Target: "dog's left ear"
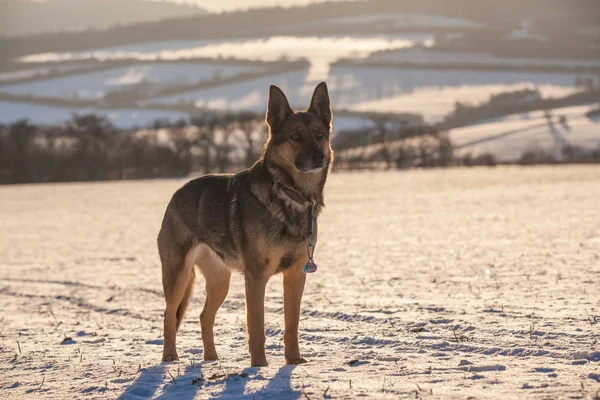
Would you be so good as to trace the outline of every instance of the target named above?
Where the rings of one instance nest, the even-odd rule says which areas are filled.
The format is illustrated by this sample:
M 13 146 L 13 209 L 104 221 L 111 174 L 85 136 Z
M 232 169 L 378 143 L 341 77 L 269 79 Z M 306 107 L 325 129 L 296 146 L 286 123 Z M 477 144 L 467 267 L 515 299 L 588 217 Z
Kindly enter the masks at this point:
M 326 83 L 322 82 L 315 88 L 308 111 L 313 114 L 320 118 L 325 125 L 330 128 L 332 120 L 332 112 L 330 106 L 330 100 Z
M 270 132 L 276 131 L 293 112 L 285 95 L 281 89 L 275 85 L 271 85 L 270 88 L 269 95 L 266 118 L 266 121 L 270 128 Z

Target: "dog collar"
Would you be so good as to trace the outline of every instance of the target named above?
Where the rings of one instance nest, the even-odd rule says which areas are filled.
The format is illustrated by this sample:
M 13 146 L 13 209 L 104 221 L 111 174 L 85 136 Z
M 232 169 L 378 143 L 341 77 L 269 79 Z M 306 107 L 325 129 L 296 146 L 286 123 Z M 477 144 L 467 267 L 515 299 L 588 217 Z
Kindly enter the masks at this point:
M 307 226 L 308 242 L 307 247 L 308 259 L 307 263 L 303 266 L 303 273 L 313 273 L 317 271 L 317 267 L 313 257 L 315 248 L 314 237 L 317 220 L 316 220 L 315 203 L 308 200 L 297 191 L 284 185 L 279 184 L 286 195 L 299 204 L 303 206 L 307 203 L 311 203 L 308 209 L 308 228 Z
M 280 186 L 286 195 L 296 202 L 300 204 L 300 205 L 304 205 L 310 201 L 308 200 L 297 191 L 282 184 L 280 184 Z

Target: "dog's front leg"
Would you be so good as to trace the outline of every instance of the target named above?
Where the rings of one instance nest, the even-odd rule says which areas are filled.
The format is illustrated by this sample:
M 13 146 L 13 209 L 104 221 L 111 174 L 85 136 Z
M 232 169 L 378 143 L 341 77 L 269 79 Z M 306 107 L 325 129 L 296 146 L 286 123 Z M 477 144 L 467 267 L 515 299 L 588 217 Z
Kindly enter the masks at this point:
M 284 271 L 283 276 L 284 317 L 285 321 L 284 341 L 285 349 L 285 358 L 287 364 L 299 364 L 307 362 L 300 354 L 298 338 L 298 329 L 302 296 L 306 278 L 306 274 L 302 271 L 301 266 L 294 266 Z
M 264 313 L 265 290 L 268 279 L 262 276 L 255 276 L 250 272 L 245 274 L 246 309 L 247 327 L 249 338 L 249 350 L 251 358 L 251 366 L 267 366 L 268 364 L 266 359 L 265 348 Z

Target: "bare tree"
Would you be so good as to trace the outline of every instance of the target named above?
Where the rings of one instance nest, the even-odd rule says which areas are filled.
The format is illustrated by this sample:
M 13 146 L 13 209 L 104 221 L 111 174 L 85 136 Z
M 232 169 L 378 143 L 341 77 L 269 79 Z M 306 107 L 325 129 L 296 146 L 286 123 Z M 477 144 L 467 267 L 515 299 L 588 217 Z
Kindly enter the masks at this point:
M 9 150 L 7 137 L 8 129 L 6 126 L 0 124 L 0 183 L 10 183 L 9 171 L 11 170 L 10 165 L 10 161 L 8 160 L 10 156 L 10 150 Z
M 79 170 L 77 174 L 81 180 L 95 180 L 106 179 L 107 165 L 107 149 L 109 136 L 115 132 L 115 129 L 108 119 L 94 114 L 89 114 L 85 115 L 73 115 L 72 119 L 67 125 L 66 131 L 67 135 L 75 138 L 78 142 L 74 160 L 79 166 Z
M 263 119 L 256 114 L 251 112 L 240 112 L 237 117 L 243 137 L 243 145 L 245 156 L 245 166 L 248 167 L 252 166 L 257 159 L 260 153 L 260 149 L 266 137 L 267 132 L 266 130 L 266 126 Z
M 388 120 L 385 116 L 381 115 L 373 115 L 370 120 L 374 123 L 376 132 L 379 138 L 381 145 L 381 153 L 383 158 L 387 165 L 387 169 L 392 169 L 392 158 L 390 154 L 388 139 Z
M 204 173 L 208 174 L 212 172 L 212 160 L 211 153 L 215 146 L 215 136 L 221 122 L 221 117 L 214 114 L 211 114 L 199 117 L 195 117 L 191 119 L 191 124 L 199 129 L 199 143 L 202 150 L 203 158 Z
M 217 163 L 219 172 L 226 172 L 230 165 L 230 156 L 233 146 L 231 139 L 237 129 L 237 119 L 235 114 L 227 114 L 222 117 L 219 132 L 219 143 L 215 146 Z
M 30 124 L 28 120 L 24 119 L 18 121 L 9 128 L 9 135 L 14 145 L 14 152 L 12 170 L 12 183 L 24 183 L 28 181 L 28 163 L 28 159 L 33 139 L 37 129 L 36 127 Z

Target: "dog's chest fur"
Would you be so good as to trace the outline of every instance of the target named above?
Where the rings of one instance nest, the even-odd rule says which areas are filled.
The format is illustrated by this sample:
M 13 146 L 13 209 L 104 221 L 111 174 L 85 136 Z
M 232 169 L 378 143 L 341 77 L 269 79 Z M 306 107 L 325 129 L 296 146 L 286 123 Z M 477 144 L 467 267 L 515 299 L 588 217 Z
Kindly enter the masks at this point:
M 259 184 L 251 186 L 251 191 L 265 208 L 265 213 L 262 219 L 263 224 L 248 227 L 246 231 L 251 232 L 249 246 L 251 254 L 255 254 L 260 259 L 259 264 L 265 265 L 265 272 L 273 274 L 283 271 L 291 266 L 308 260 L 308 239 L 309 209 L 310 203 L 301 204 L 289 197 L 281 188 L 274 185 L 265 186 Z M 316 228 L 313 238 L 316 242 Z M 250 264 L 246 268 L 253 268 Z M 321 205 L 319 201 L 318 210 Z

